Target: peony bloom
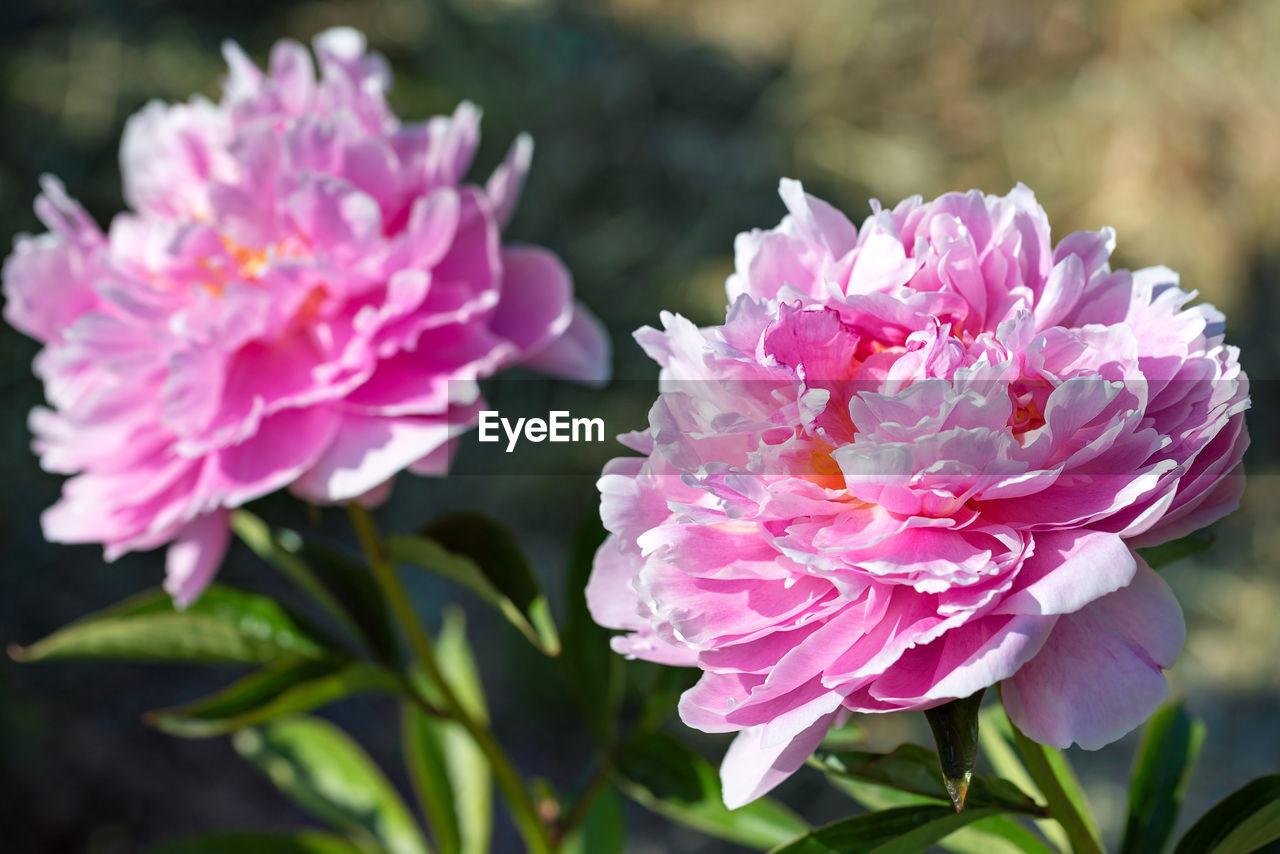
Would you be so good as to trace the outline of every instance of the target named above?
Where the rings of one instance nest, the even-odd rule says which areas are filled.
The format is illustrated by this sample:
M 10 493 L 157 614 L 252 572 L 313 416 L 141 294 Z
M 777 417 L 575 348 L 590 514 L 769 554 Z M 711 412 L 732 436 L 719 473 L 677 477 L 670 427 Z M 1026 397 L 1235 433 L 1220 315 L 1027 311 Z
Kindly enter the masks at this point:
M 1024 186 L 1001 198 L 972 192 L 874 210 L 860 229 L 832 207 L 785 180 L 780 190 L 789 212 L 777 229 L 739 235 L 726 322 L 703 330 L 670 313 L 635 337 L 662 369 L 648 430 L 620 437 L 641 456 L 615 459 L 601 478 L 602 516 L 611 535 L 597 554 L 587 598 L 598 622 L 630 632 L 614 639 L 619 653 L 704 671 L 679 704 L 684 723 L 703 731 L 738 733 L 721 767 L 726 802 L 733 807 L 758 797 L 801 765 L 833 722 L 849 714 L 927 709 L 1001 682 L 1010 717 L 1033 739 L 1056 746 L 1100 747 L 1134 728 L 1158 705 L 1185 632 L 1180 610 L 1165 583 L 1132 550 L 1183 535 L 1227 514 L 1239 501 L 1247 388 L 1234 348 L 1223 344 L 1223 315 L 1184 292 L 1168 268 L 1111 271 L 1112 231 L 1074 233 L 1052 246 L 1047 216 Z
M 402 124 L 387 108 L 388 68 L 354 30 L 321 33 L 314 43 L 320 79 L 304 46 L 285 40 L 274 46 L 265 75 L 230 42 L 223 48 L 230 69 L 221 103 L 150 104 L 129 121 L 120 147 L 124 192 L 130 207 L 103 232 L 51 177 L 35 207 L 50 233 L 19 238 L 3 269 L 7 321 L 45 345 L 34 363 L 51 407 L 35 409 L 30 420 L 44 469 L 74 475 L 42 520 L 46 537 L 57 542 L 103 542 L 107 558 L 168 543 L 166 586 L 181 605 L 195 598 L 214 574 L 228 544 L 228 509 L 283 487 L 312 502 L 376 501 L 399 471 L 443 472 L 453 437 L 471 426 L 483 404 L 475 381 L 517 364 L 580 380 L 603 381 L 608 371 L 607 341 L 597 320 L 573 301 L 571 278 L 556 256 L 541 248 L 502 245 L 500 233 L 516 202 L 532 151 L 523 136 L 484 187 L 461 183 L 477 147 L 479 112 L 464 102 L 452 116 Z

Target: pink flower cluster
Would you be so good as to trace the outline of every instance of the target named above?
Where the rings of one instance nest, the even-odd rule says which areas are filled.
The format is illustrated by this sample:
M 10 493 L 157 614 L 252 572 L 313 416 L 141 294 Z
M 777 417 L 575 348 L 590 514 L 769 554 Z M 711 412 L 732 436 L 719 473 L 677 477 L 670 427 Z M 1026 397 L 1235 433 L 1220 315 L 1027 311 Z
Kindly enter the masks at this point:
M 615 649 L 630 656 L 703 669 L 702 678 L 682 699 L 679 713 L 688 725 L 709 732 L 738 732 L 721 769 L 726 802 L 733 807 L 758 797 L 805 762 L 832 722 L 850 714 L 926 709 L 1001 682 L 1009 715 L 1028 736 L 1049 745 L 1097 748 L 1134 728 L 1157 706 L 1185 634 L 1181 612 L 1165 583 L 1132 551 L 1189 533 L 1234 509 L 1240 493 L 1247 383 L 1215 308 L 1195 304 L 1169 269 L 1111 270 L 1112 231 L 1072 233 L 1053 246 L 1045 213 L 1025 186 L 999 198 L 974 192 L 874 209 L 861 228 L 791 180 L 780 189 L 789 212 L 777 229 L 739 235 L 724 325 L 700 329 L 682 317 L 663 314 L 664 330 L 641 329 L 636 339 L 661 366 L 660 396 L 650 411 L 648 430 L 621 437 L 642 456 L 615 459 L 600 480 L 603 519 L 611 535 L 598 553 L 587 597 L 598 622 L 630 632 L 615 639 Z
M 224 48 L 230 71 L 221 103 L 150 104 L 128 122 L 120 153 L 128 206 L 104 233 L 51 177 L 35 207 L 49 233 L 19 238 L 3 272 L 7 321 L 45 344 L 35 362 L 50 404 L 30 416 L 44 468 L 71 475 L 61 500 L 43 515 L 45 534 L 56 542 L 103 542 L 108 558 L 169 543 L 167 586 L 180 604 L 192 601 L 215 573 L 228 541 L 228 509 L 283 487 L 311 501 L 376 500 L 398 471 L 441 472 L 454 437 L 471 426 L 483 404 L 475 381 L 515 364 L 594 382 L 608 374 L 607 340 L 598 322 L 573 300 L 570 273 L 544 249 L 502 245 L 501 230 L 515 205 L 531 155 L 531 142 L 522 136 L 484 188 L 462 183 L 478 144 L 479 112 L 464 102 L 452 116 L 402 124 L 387 107 L 388 68 L 354 30 L 323 32 L 314 42 L 319 78 L 304 46 L 286 40 L 275 45 L 265 74 L 232 43 Z

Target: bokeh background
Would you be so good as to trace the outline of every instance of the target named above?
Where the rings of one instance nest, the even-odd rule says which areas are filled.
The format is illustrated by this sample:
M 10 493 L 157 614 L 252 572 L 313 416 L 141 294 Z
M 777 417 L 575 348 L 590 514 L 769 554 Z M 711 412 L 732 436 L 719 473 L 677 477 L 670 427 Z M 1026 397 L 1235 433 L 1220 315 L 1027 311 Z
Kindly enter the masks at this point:
M 1254 381 L 1250 485 L 1242 511 L 1218 526 L 1214 550 L 1165 571 L 1188 612 L 1190 639 L 1170 681 L 1210 729 L 1180 826 L 1245 780 L 1280 768 L 1280 538 L 1276 384 L 1280 349 L 1280 4 L 1266 0 L 1096 0 L 915 2 L 911 0 L 453 0 L 225 0 L 213 3 L 46 1 L 0 5 L 0 239 L 39 228 L 30 206 L 39 173 L 55 172 L 104 224 L 122 204 L 115 150 L 124 120 L 148 100 L 218 94 L 221 40 L 235 38 L 260 62 L 276 37 L 307 39 L 328 25 L 356 25 L 390 60 L 397 80 L 391 101 L 404 119 L 421 119 L 471 98 L 486 111 L 476 176 L 487 175 L 519 129 L 537 138 L 535 167 L 510 235 L 554 247 L 574 270 L 580 295 L 601 314 L 615 339 L 617 376 L 651 382 L 655 372 L 628 334 L 667 308 L 705 324 L 721 320 L 734 233 L 778 221 L 777 178 L 792 175 L 860 220 L 868 201 L 975 187 L 1002 194 L 1019 180 L 1035 189 L 1059 236 L 1077 228 L 1116 227 L 1119 266 L 1167 265 L 1227 313 L 1229 334 Z M 0 849 L 15 852 L 132 852 L 185 831 L 233 826 L 285 828 L 307 820 L 239 760 L 224 740 L 180 741 L 146 729 L 141 712 L 200 696 L 229 678 L 216 670 L 66 663 L 21 667 L 0 660 Z M 93 547 L 53 547 L 41 541 L 37 514 L 55 499 L 59 480 L 40 471 L 28 448 L 25 414 L 42 396 L 29 371 L 35 344 L 4 327 L 0 336 L 0 642 L 25 642 L 159 580 L 157 555 L 132 556 L 107 567 Z M 383 518 L 405 528 L 447 508 L 480 508 L 512 520 L 547 586 L 556 590 L 568 540 L 596 503 L 590 468 L 614 450 L 587 447 L 575 474 L 556 477 L 473 472 L 444 483 L 403 479 Z M 590 748 L 558 676 L 491 616 L 473 607 L 471 623 L 502 739 L 514 746 L 522 770 L 573 787 L 590 764 Z M 1131 737 L 1096 754 L 1072 753 L 1111 840 L 1124 818 L 1126 777 L 1136 741 Z M 360 699 L 334 708 L 331 716 L 363 738 L 396 779 L 394 707 Z M 733 850 L 629 808 L 633 852 Z M 829 820 L 851 810 L 812 775 L 800 774 L 780 794 L 812 818 Z M 610 431 L 635 427 L 637 383 L 620 383 L 574 404 L 608 416 Z M 224 576 L 233 583 L 275 592 L 280 583 L 244 551 L 235 551 Z M 911 716 L 895 716 L 871 729 L 877 747 L 924 735 Z M 431 614 L 456 593 L 428 579 L 415 579 L 414 593 Z M 553 400 L 556 388 L 534 384 L 495 393 Z M 518 850 L 514 835 L 503 826 L 495 851 Z M 269 501 L 264 513 L 292 514 L 287 504 Z M 723 740 L 698 742 L 717 758 Z

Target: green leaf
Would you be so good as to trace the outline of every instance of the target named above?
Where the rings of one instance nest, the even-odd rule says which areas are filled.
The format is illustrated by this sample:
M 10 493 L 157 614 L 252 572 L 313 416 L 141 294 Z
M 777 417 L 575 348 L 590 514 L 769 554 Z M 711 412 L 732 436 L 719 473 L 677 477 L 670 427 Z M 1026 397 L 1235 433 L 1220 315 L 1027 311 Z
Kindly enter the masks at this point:
M 219 585 L 212 585 L 188 609 L 176 611 L 168 594 L 158 588 L 81 619 L 26 648 L 11 647 L 10 655 L 21 662 L 76 658 L 244 664 L 264 664 L 284 658 L 323 658 L 341 650 L 333 641 L 270 598 Z
M 597 515 L 593 513 L 579 531 L 574 543 L 565 577 L 566 597 L 566 616 L 563 660 L 567 675 L 567 683 L 598 743 L 602 745 L 610 743 L 613 737 L 623 684 L 623 658 L 610 649 L 611 632 L 598 625 L 592 618 L 587 608 L 585 593 L 595 554 L 606 535 Z
M 621 800 L 613 788 L 606 788 L 596 796 L 582 825 L 566 838 L 561 849 L 562 854 L 623 854 L 626 848 L 626 824 Z
M 934 753 L 927 748 L 914 744 L 904 744 L 886 754 L 852 751 L 833 752 L 819 751 L 814 758 L 814 763 L 830 776 L 849 779 L 883 786 L 948 803 L 951 797 L 938 772 L 938 762 Z M 969 786 L 968 803 L 976 807 L 994 807 L 1006 811 L 1038 816 L 1045 810 L 1010 781 L 988 775 L 973 775 Z
M 298 557 L 313 569 L 317 578 L 329 589 L 346 610 L 356 628 L 356 636 L 375 657 L 390 664 L 399 665 L 402 661 L 400 647 L 385 602 L 380 593 L 370 569 L 361 562 L 319 543 L 283 536 L 285 548 L 293 548 Z
M 274 663 L 238 681 L 219 693 L 182 706 L 150 713 L 147 721 L 162 731 L 177 736 L 199 738 L 221 735 L 287 715 L 305 712 L 358 693 L 379 691 L 393 693 L 400 689 L 400 684 L 392 674 L 377 666 L 361 661 L 286 659 Z
M 768 798 L 761 798 L 731 812 L 723 803 L 718 772 L 709 762 L 666 733 L 638 730 L 621 745 L 615 761 L 623 792 L 642 805 L 672 820 L 713 836 L 760 849 L 778 845 L 808 831 L 807 825 L 789 809 Z
M 1206 528 L 1183 537 L 1157 546 L 1135 550 L 1153 569 L 1160 569 L 1179 560 L 1207 551 L 1216 542 L 1216 535 Z
M 279 719 L 264 726 L 239 730 L 233 738 L 233 745 L 244 758 L 265 774 L 281 792 L 324 822 L 366 844 L 382 845 L 391 854 L 424 854 L 428 849 L 405 805 L 377 766 L 351 738 L 327 721 L 301 716 Z
M 490 850 L 493 816 L 491 767 L 483 751 L 459 724 L 436 720 L 437 731 L 447 777 L 455 807 L 462 854 L 484 854 Z M 436 642 L 437 660 L 441 670 L 463 709 L 472 719 L 484 724 L 488 722 L 488 711 L 478 667 L 467 639 L 464 613 L 456 606 L 444 610 L 442 627 Z
M 1255 779 L 1214 806 L 1191 827 L 1175 847 L 1175 854 L 1248 854 L 1275 840 L 1280 839 L 1280 773 Z
M 1057 854 L 1058 849 L 1048 844 L 1033 831 L 1009 815 L 996 815 L 975 822 L 970 826 L 959 829 L 938 843 L 942 847 L 957 854 Z M 829 781 L 837 788 L 871 811 L 907 806 L 946 803 L 937 793 L 932 797 L 903 791 L 894 787 L 872 783 L 839 774 L 828 774 Z M 823 770 L 823 764 L 815 756 L 809 763 Z
M 393 561 L 426 568 L 465 586 L 494 606 L 539 649 L 551 656 L 559 654 L 561 646 L 546 597 L 541 591 L 529 564 L 513 535 L 504 527 L 478 513 L 457 513 L 442 518 L 423 529 L 420 536 L 395 535 L 388 538 L 387 549 Z
M 852 749 L 863 743 L 866 738 L 866 730 L 857 722 L 856 718 L 852 717 L 839 727 L 832 727 L 823 738 L 819 749 L 830 751 L 836 751 Z
M 293 833 L 221 832 L 193 835 L 166 842 L 147 850 L 149 854 L 371 854 L 370 849 L 358 845 L 350 840 L 329 834 L 312 831 L 302 831 Z
M 1043 801 L 1044 797 L 1025 766 L 1018 751 L 1012 725 L 1008 719 L 1002 706 L 998 704 L 989 704 L 980 711 L 979 743 L 983 754 L 998 776 L 1008 780 L 1037 801 Z M 1060 850 L 1070 850 L 1070 842 L 1062 826 L 1055 821 L 1044 819 L 1035 822 L 1037 828 Z
M 1042 800 L 1042 796 L 1018 754 L 1011 724 L 1001 705 L 991 704 L 980 710 L 979 743 L 983 754 L 999 776 L 1009 780 L 1033 798 Z
M 977 756 L 978 744 L 979 710 L 985 688 L 966 698 L 954 700 L 924 711 L 934 737 L 946 789 L 957 812 L 963 809 Z
M 1164 850 L 1174 827 L 1180 806 L 1205 734 L 1204 723 L 1189 716 L 1183 703 L 1164 705 L 1148 722 L 1137 754 L 1130 787 L 1128 818 L 1120 850 L 1121 854 L 1155 854 Z
M 233 514 L 232 525 L 238 536 L 261 558 L 274 566 L 322 607 L 367 649 L 382 661 L 398 665 L 402 659 L 386 608 L 369 568 L 339 552 L 316 543 L 306 542 L 296 532 L 285 529 L 274 535 L 267 523 L 242 508 Z
M 1069 840 L 1070 848 L 1077 854 L 1103 854 L 1098 827 L 1082 788 L 1065 757 L 1060 751 L 1033 741 L 1008 722 L 1018 752 L 1047 803 L 1050 814 L 1062 828 Z
M 976 821 L 972 824 L 955 831 L 936 844 L 956 854 L 1058 854 L 1059 849 L 1047 842 L 1033 830 L 1010 815 L 996 815 Z
M 773 850 L 773 854 L 827 854 L 833 852 L 848 854 L 913 854 L 924 851 L 950 834 L 977 821 L 999 815 L 999 808 L 972 808 L 958 814 L 950 804 L 899 807 L 843 820 L 816 829 Z
M 673 667 L 644 662 L 638 662 L 631 672 L 641 671 L 646 667 L 652 671 L 653 679 L 643 693 L 642 708 L 637 727 L 639 729 L 657 729 L 676 711 L 681 695 L 696 683 L 700 674 L 696 668 Z
M 411 778 L 441 853 L 481 854 L 488 851 L 491 842 L 493 806 L 491 765 L 485 755 L 460 723 L 428 715 L 416 707 L 405 707 L 402 720 L 406 755 Z M 466 713 L 482 724 L 488 721 L 488 713 L 478 668 L 466 637 L 465 616 L 459 608 L 451 607 L 444 611 L 442 628 L 436 643 L 437 660 L 442 672 Z M 418 680 L 427 696 L 436 696 L 435 688 L 419 676 Z
M 445 729 L 459 725 L 430 716 L 414 703 L 406 702 L 402 704 L 402 740 L 404 757 L 410 778 L 438 851 L 442 854 L 458 854 L 461 850 L 461 838 L 452 784 L 448 784 L 449 776 L 443 742 Z

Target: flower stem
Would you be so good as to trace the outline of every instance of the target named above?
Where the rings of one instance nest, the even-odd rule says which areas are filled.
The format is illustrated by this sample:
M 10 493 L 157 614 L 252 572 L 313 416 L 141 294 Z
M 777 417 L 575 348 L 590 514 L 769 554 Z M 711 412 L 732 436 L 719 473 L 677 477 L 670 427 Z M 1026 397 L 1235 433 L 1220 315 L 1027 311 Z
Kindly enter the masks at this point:
M 588 783 L 586 787 L 573 804 L 569 812 L 559 824 L 556 831 L 556 838 L 562 841 L 586 820 L 588 814 L 597 797 L 607 788 L 612 779 L 612 768 L 607 756 L 606 761 L 602 763 Z
M 1058 752 L 1033 741 L 1010 722 L 1015 741 L 1033 780 L 1046 799 L 1050 816 L 1061 825 L 1075 854 L 1105 854 L 1082 794 L 1077 791 L 1075 797 L 1069 789 L 1076 790 L 1077 786 L 1065 760 Z
M 530 854 L 550 854 L 554 849 L 546 827 L 539 818 L 531 796 L 523 781 L 487 726 L 477 721 L 462 706 L 438 665 L 432 641 L 418 619 L 396 570 L 389 559 L 371 515 L 366 509 L 353 502 L 347 505 L 352 525 L 369 562 L 376 581 L 395 619 L 403 630 L 416 661 L 438 690 L 446 713 L 464 728 L 486 756 L 513 820 Z M 419 695 L 414 698 L 426 708 L 432 706 L 426 698 Z

